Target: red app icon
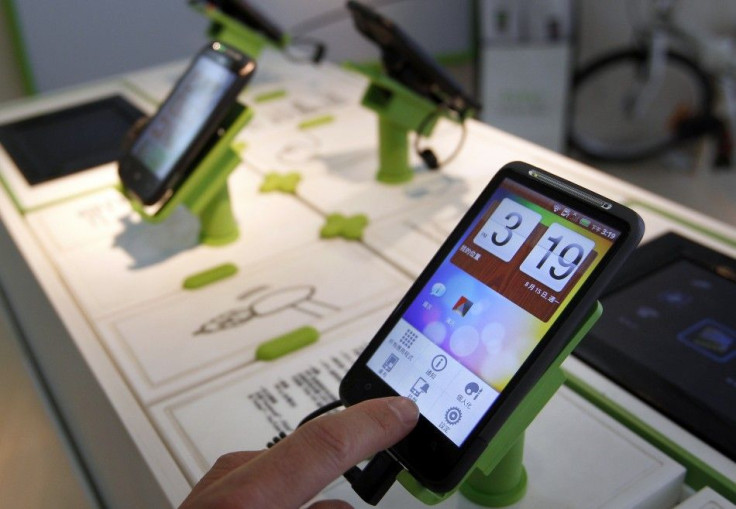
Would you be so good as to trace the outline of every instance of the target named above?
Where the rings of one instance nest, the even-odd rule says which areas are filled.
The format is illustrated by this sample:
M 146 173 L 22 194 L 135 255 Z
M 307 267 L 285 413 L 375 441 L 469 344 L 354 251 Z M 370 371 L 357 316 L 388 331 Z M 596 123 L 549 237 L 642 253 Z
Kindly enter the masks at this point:
M 453 307 L 453 311 L 457 312 L 459 314 L 464 317 L 472 307 L 473 303 L 466 298 L 467 297 L 462 296 Z

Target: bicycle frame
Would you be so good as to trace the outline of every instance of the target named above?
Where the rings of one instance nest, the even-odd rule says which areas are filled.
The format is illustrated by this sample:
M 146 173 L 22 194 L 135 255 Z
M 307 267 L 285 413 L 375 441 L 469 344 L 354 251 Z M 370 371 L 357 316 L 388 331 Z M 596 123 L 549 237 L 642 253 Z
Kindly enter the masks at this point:
M 640 45 L 647 48 L 649 57 L 643 79 L 634 84 L 625 101 L 623 107 L 627 114 L 640 118 L 644 115 L 662 89 L 668 51 L 675 44 L 692 53 L 695 60 L 701 64 L 708 74 L 712 75 L 723 99 L 727 120 L 731 153 L 736 145 L 736 59 L 734 55 L 734 43 L 723 38 L 717 38 L 705 33 L 682 25 L 675 20 L 674 11 L 679 0 L 653 0 L 653 13 L 651 22 L 643 28 L 635 29 L 635 36 Z

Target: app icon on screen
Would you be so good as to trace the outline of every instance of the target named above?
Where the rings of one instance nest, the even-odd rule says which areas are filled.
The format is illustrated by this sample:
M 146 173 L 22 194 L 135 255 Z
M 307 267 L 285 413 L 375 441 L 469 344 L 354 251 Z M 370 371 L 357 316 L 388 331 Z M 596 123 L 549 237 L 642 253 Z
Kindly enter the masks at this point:
M 438 371 L 438 372 L 444 370 L 447 365 L 447 358 L 443 355 L 440 354 L 435 356 L 432 361 L 431 365 L 433 370 Z
M 724 363 L 736 358 L 736 331 L 732 330 L 725 325 L 712 319 L 706 319 L 699 322 L 677 335 L 678 339 L 700 353 L 718 362 Z
M 450 424 L 453 425 L 457 424 L 462 419 L 462 414 L 459 408 L 455 407 L 451 407 L 446 411 L 445 416 L 446 421 Z
M 414 384 L 410 390 L 410 391 L 414 396 L 419 397 L 423 393 L 427 393 L 429 389 L 429 384 L 425 379 L 420 377 Z
M 394 354 L 390 354 L 389 356 L 383 364 L 383 368 L 386 372 L 390 372 L 398 362 L 399 358 Z
M 431 295 L 436 297 L 440 297 L 445 294 L 446 289 L 445 285 L 441 283 L 435 283 L 432 287 L 431 291 Z
M 469 382 L 465 387 L 465 394 L 473 398 L 473 400 L 477 400 L 480 393 L 483 392 L 481 387 L 476 382 Z
M 465 297 L 463 295 L 456 303 L 453 307 L 453 311 L 457 312 L 459 314 L 464 317 L 466 315 L 473 305 L 473 303 Z

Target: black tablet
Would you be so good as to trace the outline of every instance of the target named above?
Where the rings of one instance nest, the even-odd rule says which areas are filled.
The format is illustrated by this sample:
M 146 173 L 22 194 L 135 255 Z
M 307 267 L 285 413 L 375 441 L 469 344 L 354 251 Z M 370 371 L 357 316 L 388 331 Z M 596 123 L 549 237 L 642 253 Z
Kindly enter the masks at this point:
M 27 118 L 0 126 L 0 142 L 29 184 L 36 185 L 115 161 L 121 157 L 125 135 L 137 119 L 145 114 L 121 96 L 115 95 Z
M 642 246 L 634 253 L 627 266 L 602 297 L 604 315 L 575 351 L 577 356 L 731 459 L 736 461 L 736 260 L 672 233 L 668 233 Z

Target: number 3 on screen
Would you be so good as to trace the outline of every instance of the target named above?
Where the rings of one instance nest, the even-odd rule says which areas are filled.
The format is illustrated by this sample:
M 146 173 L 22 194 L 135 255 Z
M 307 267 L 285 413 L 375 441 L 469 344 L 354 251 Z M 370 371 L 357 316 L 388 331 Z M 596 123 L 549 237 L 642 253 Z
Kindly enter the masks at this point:
M 488 220 L 473 240 L 475 244 L 506 262 L 510 261 L 514 255 L 523 244 L 541 219 L 541 215 L 534 211 L 508 198 L 504 198 Z

